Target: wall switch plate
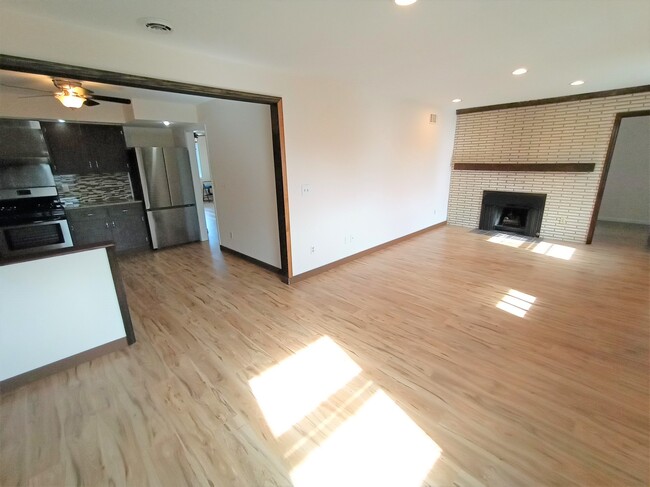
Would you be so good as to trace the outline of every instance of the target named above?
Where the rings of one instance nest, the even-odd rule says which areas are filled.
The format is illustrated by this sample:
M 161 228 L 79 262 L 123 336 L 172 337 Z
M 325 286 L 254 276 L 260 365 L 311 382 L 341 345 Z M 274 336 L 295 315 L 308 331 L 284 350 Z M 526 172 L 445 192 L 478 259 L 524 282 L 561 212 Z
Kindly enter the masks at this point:
M 301 193 L 303 196 L 311 193 L 311 188 L 310 184 L 304 184 L 302 185 L 301 186 Z

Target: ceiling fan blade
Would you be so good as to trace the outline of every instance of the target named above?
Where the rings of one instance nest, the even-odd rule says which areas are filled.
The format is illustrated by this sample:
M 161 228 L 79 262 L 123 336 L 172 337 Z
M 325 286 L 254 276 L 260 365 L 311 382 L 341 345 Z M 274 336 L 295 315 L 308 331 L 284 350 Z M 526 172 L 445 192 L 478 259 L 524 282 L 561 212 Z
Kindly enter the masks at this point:
M 2 83 L 0 83 L 0 87 L 1 86 L 20 89 L 33 91 L 37 91 L 45 93 L 49 93 L 51 94 L 52 92 L 48 90 L 44 90 L 31 88 L 20 86 Z
M 36 95 L 20 96 L 17 98 L 22 99 L 28 98 L 43 97 L 51 97 L 52 95 L 53 94 L 50 94 L 46 95 Z
M 91 95 L 85 98 L 89 99 L 102 101 L 115 103 L 126 104 L 131 104 L 131 100 L 122 98 L 106 96 L 98 95 Z
M 90 107 L 100 105 L 99 103 L 89 98 L 86 98 L 84 105 Z

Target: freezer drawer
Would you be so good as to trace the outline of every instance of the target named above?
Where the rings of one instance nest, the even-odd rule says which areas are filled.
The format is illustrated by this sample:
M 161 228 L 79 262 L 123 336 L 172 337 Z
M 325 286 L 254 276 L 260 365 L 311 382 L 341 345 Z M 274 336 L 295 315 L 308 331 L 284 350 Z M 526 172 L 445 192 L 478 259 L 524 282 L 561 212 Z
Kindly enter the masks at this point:
M 153 248 L 157 249 L 179 244 L 196 241 L 200 238 L 198 217 L 196 212 L 196 208 L 193 204 L 192 206 L 147 211 L 147 215 L 151 231 L 152 243 Z

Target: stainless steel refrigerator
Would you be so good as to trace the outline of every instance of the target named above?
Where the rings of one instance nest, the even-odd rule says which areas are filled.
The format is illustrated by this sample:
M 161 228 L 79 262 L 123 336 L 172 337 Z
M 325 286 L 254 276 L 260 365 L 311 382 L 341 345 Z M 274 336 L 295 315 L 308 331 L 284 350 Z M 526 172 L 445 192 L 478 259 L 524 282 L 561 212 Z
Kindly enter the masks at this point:
M 151 233 L 152 247 L 156 249 L 199 240 L 200 234 L 193 181 L 188 151 L 184 148 L 136 147 L 135 151 L 147 216 Z

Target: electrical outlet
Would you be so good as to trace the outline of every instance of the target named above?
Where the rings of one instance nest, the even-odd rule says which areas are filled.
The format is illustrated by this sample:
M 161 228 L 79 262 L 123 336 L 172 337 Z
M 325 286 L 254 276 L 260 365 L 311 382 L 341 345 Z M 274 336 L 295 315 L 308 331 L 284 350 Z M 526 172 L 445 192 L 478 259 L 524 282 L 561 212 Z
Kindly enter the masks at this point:
M 311 246 L 310 249 L 310 253 L 313 254 L 315 253 L 315 246 Z
M 438 211 L 434 209 L 433 212 L 433 213 L 435 216 L 437 212 Z
M 311 188 L 310 184 L 303 184 L 301 187 L 301 192 L 303 196 L 307 195 L 311 193 Z
M 229 237 L 232 241 L 233 237 L 233 232 L 229 232 Z
M 567 222 L 567 218 L 563 216 L 562 215 L 559 219 L 559 223 L 562 224 L 566 224 Z

